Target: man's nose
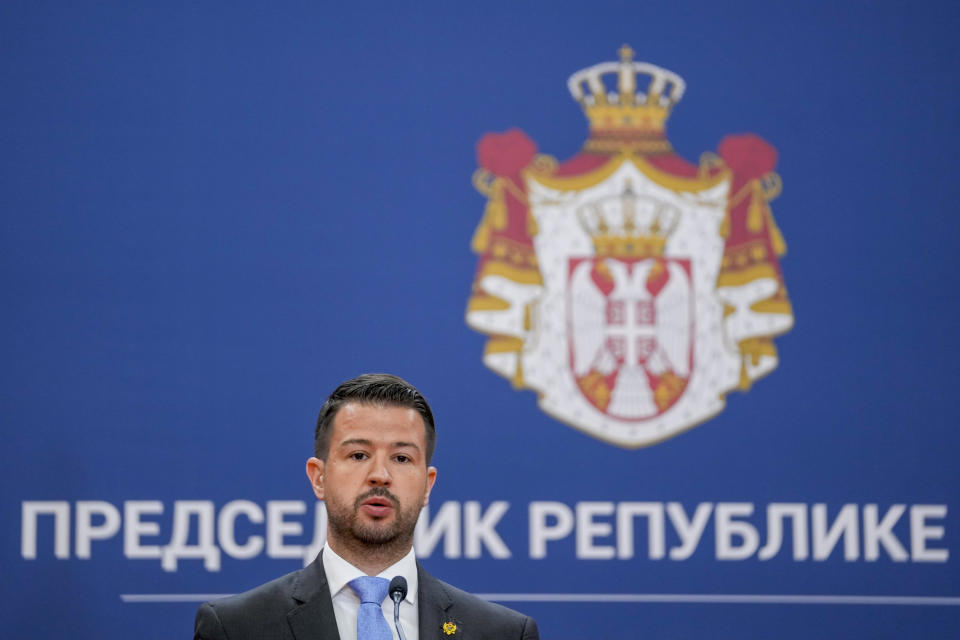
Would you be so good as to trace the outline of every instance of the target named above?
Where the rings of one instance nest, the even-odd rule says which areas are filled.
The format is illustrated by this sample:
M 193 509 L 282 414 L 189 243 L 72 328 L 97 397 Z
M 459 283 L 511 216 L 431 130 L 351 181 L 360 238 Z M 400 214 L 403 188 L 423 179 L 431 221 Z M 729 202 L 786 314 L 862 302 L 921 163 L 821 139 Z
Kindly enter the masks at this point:
M 385 486 L 390 484 L 391 480 L 390 474 L 387 465 L 387 460 L 383 458 L 377 457 L 374 458 L 368 474 L 368 483 L 372 486 Z

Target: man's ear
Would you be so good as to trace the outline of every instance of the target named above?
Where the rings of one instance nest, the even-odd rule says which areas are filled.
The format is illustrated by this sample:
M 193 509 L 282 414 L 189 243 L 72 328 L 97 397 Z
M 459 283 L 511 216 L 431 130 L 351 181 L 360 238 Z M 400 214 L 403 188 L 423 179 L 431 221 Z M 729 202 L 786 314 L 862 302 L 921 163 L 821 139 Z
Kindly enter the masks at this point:
M 310 481 L 311 486 L 317 499 L 324 500 L 324 461 L 314 457 L 307 459 L 306 468 L 306 473 Z
M 426 486 L 422 507 L 427 506 L 432 488 L 435 482 L 437 473 L 437 469 L 432 466 L 427 467 Z

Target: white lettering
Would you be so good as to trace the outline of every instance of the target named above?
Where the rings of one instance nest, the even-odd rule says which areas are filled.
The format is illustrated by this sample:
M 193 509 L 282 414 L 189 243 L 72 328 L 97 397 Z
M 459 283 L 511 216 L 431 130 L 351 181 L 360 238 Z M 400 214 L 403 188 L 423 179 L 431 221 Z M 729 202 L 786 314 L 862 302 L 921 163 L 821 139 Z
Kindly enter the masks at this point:
M 442 537 L 443 541 L 443 557 L 448 558 L 459 558 L 461 554 L 461 515 L 460 503 L 453 501 L 447 501 L 442 504 L 435 517 L 431 520 L 429 510 L 429 505 L 422 510 L 414 533 L 414 546 L 417 557 L 425 558 L 430 556 Z
M 156 545 L 141 545 L 141 536 L 157 536 L 160 532 L 159 522 L 152 521 L 144 522 L 140 520 L 143 515 L 159 515 L 163 513 L 163 504 L 159 501 L 125 501 L 123 519 L 124 525 L 124 554 L 127 558 L 136 559 L 149 559 L 161 557 L 161 548 Z
M 240 544 L 236 541 L 235 532 L 236 519 L 241 515 L 245 516 L 252 524 L 262 524 L 264 520 L 264 511 L 256 504 L 247 500 L 235 500 L 226 504 L 220 509 L 217 520 L 217 530 L 219 547 L 229 556 L 239 559 L 250 559 L 261 553 L 264 546 L 264 537 L 257 535 L 251 535 L 244 544 Z
M 809 554 L 807 518 L 806 504 L 800 503 L 772 503 L 767 506 L 767 544 L 759 550 L 758 555 L 759 560 L 767 560 L 775 556 L 782 546 L 784 522 L 788 517 L 792 519 L 793 556 L 793 560 L 806 560 Z
M 677 502 L 669 502 L 666 507 L 670 520 L 680 539 L 681 545 L 670 549 L 669 556 L 671 560 L 685 560 L 693 554 L 701 538 L 709 519 L 713 507 L 713 503 L 702 503 L 698 504 L 692 520 L 688 520 L 682 505 Z
M 894 561 L 902 562 L 908 560 L 908 554 L 891 530 L 905 511 L 905 505 L 900 504 L 892 505 L 881 521 L 878 522 L 878 507 L 875 503 L 863 506 L 863 526 L 864 558 L 868 561 L 876 561 L 879 557 L 879 548 L 881 544 Z
M 665 529 L 663 504 L 656 502 L 623 502 L 617 506 L 617 557 L 621 559 L 628 559 L 634 557 L 634 535 L 633 518 L 642 516 L 647 518 L 648 546 L 648 558 L 653 559 L 662 559 L 665 555 Z
M 37 520 L 40 515 L 52 515 L 54 519 L 54 556 L 59 559 L 65 559 L 69 558 L 70 505 L 65 501 L 23 501 L 21 507 L 21 554 L 24 559 L 36 559 L 37 535 Z
M 844 562 L 858 561 L 861 551 L 866 562 L 878 561 L 882 549 L 895 562 L 947 563 L 950 552 L 945 544 L 947 504 L 893 504 L 882 515 L 877 504 L 843 504 L 830 521 L 826 503 L 770 503 L 766 505 L 766 542 L 761 546 L 759 527 L 749 521 L 757 506 L 748 502 L 699 503 L 690 515 L 681 503 L 584 501 L 572 506 L 556 501 L 536 501 L 528 503 L 530 559 L 547 558 L 548 543 L 573 536 L 576 559 L 630 559 L 643 554 L 643 526 L 646 530 L 646 556 L 653 561 L 667 557 L 666 516 L 680 540 L 671 539 L 670 560 L 686 560 L 695 553 L 713 513 L 716 560 L 773 559 L 785 546 L 785 535 L 791 535 L 792 560 L 826 561 L 842 543 Z M 308 509 L 304 501 L 268 501 L 265 507 L 241 498 L 224 504 L 217 513 L 212 501 L 174 501 L 171 536 L 167 545 L 145 544 L 143 540 L 160 536 L 164 503 L 155 500 L 125 501 L 123 507 L 99 500 L 77 501 L 75 517 L 68 501 L 25 501 L 21 503 L 21 557 L 36 559 L 41 516 L 51 516 L 44 541 L 52 534 L 54 557 L 91 559 L 93 542 L 115 538 L 123 527 L 123 554 L 130 559 L 160 559 L 164 571 L 177 571 L 179 559 L 202 559 L 207 571 L 220 571 L 222 553 L 241 560 L 254 558 L 265 551 L 270 558 L 300 558 L 306 566 L 315 560 L 327 537 L 327 513 L 323 501 L 315 502 L 314 527 L 311 544 L 293 544 L 292 537 L 304 535 L 303 515 Z M 478 501 L 447 501 L 431 516 L 429 505 L 421 511 L 414 533 L 414 547 L 419 558 L 429 558 L 441 544 L 444 558 L 510 558 L 512 553 L 496 529 L 511 506 L 508 501 L 494 501 L 485 508 Z M 905 522 L 901 527 L 902 540 L 895 530 L 909 506 L 909 547 L 907 552 Z
M 754 506 L 750 503 L 717 503 L 715 511 L 715 536 L 716 558 L 722 560 L 741 560 L 747 558 L 755 552 L 759 544 L 759 536 L 755 527 L 747 522 L 733 521 L 733 517 L 748 517 L 754 512 Z M 743 542 L 738 546 L 733 545 L 733 536 L 739 537 Z
M 469 501 L 464 504 L 464 555 L 468 558 L 479 558 L 481 554 L 481 546 L 486 547 L 493 558 L 508 558 L 512 555 L 509 550 L 495 530 L 496 525 L 509 508 L 509 503 L 505 501 L 497 501 L 492 503 L 486 513 L 482 513 L 480 502 Z
M 842 535 L 844 539 L 844 561 L 856 561 L 859 556 L 859 530 L 857 506 L 853 504 L 845 504 L 840 510 L 831 526 L 827 529 L 827 509 L 826 504 L 818 503 L 811 508 L 813 541 L 813 557 L 815 561 L 827 560 Z
M 613 546 L 594 544 L 594 538 L 612 535 L 613 526 L 607 522 L 595 522 L 594 517 L 612 515 L 616 509 L 613 502 L 579 502 L 576 506 L 576 555 L 578 559 L 612 559 L 616 553 Z
M 574 526 L 574 518 L 572 510 L 566 505 L 560 502 L 542 501 L 530 502 L 528 507 L 529 529 L 529 553 L 531 558 L 541 559 L 547 556 L 546 543 L 550 541 L 562 539 L 570 534 Z M 555 519 L 555 523 L 551 525 L 546 524 L 549 517 Z
M 214 505 L 212 501 L 174 501 L 173 532 L 170 543 L 163 547 L 161 565 L 165 571 L 172 572 L 177 570 L 178 559 L 203 559 L 205 568 L 209 571 L 220 571 L 220 549 L 215 545 L 214 526 Z M 191 523 L 195 514 L 198 534 L 196 544 L 189 544 Z
M 104 501 L 77 501 L 76 509 L 75 553 L 78 558 L 87 559 L 91 558 L 91 541 L 107 539 L 115 535 L 119 531 L 121 523 L 120 511 L 113 505 Z M 103 516 L 103 522 L 96 526 L 92 523 L 94 516 Z
M 927 526 L 926 519 L 931 518 L 944 519 L 947 514 L 947 505 L 914 505 L 910 507 L 911 554 L 913 562 L 947 562 L 949 555 L 949 549 L 928 549 L 926 545 L 927 540 L 938 540 L 943 538 L 945 534 L 945 528 L 941 526 Z
M 302 545 L 288 545 L 284 543 L 284 537 L 302 535 L 304 526 L 300 522 L 284 520 L 285 515 L 298 515 L 306 512 L 306 504 L 302 501 L 267 501 L 267 555 L 272 558 L 301 558 L 304 552 Z

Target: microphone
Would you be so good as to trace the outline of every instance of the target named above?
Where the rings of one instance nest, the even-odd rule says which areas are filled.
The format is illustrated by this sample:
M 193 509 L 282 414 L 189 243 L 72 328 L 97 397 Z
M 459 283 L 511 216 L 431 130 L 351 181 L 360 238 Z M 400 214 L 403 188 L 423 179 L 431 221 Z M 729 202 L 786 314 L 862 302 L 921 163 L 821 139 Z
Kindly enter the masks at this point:
M 406 640 L 404 632 L 399 619 L 399 607 L 401 602 L 407 595 L 408 588 L 406 579 L 402 576 L 396 576 L 390 581 L 389 588 L 389 594 L 394 603 L 394 622 L 400 640 Z

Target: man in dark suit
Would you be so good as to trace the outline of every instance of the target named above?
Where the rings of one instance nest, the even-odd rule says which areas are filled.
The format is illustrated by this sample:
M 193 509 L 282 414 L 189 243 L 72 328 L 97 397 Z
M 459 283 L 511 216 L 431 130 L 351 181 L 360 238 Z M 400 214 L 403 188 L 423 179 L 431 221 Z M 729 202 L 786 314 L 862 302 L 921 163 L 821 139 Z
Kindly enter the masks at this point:
M 414 527 L 436 479 L 436 468 L 429 466 L 436 438 L 432 412 L 424 397 L 408 382 L 388 374 L 367 374 L 342 383 L 330 396 L 319 413 L 315 434 L 315 456 L 307 461 L 307 474 L 317 498 L 325 501 L 328 519 L 327 540 L 319 557 L 307 567 L 242 594 L 203 604 L 196 616 L 194 640 L 365 640 L 371 624 L 379 626 L 369 638 L 381 638 L 398 634 L 392 623 L 393 605 L 384 592 L 373 599 L 388 603 L 370 618 L 370 596 L 359 597 L 361 580 L 384 585 L 394 575 L 403 575 L 411 588 L 399 605 L 399 615 L 407 640 L 501 639 L 538 640 L 538 630 L 532 618 L 473 596 L 432 577 L 415 560 L 412 547 Z

